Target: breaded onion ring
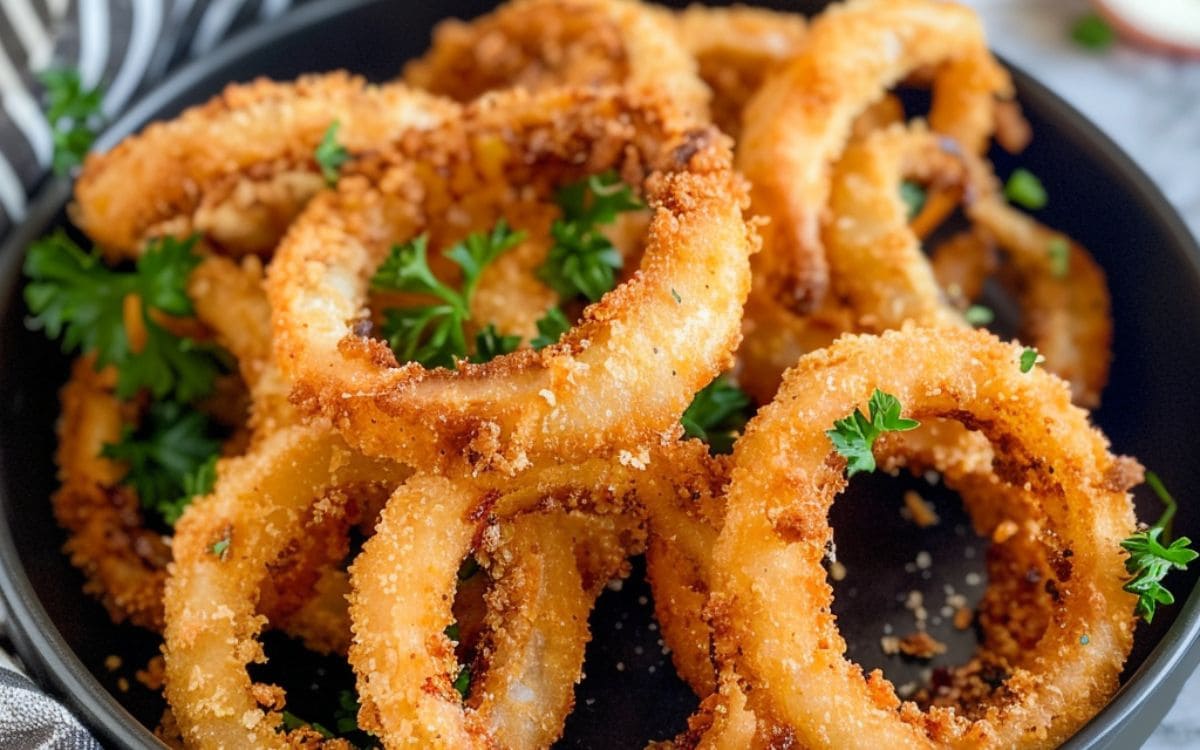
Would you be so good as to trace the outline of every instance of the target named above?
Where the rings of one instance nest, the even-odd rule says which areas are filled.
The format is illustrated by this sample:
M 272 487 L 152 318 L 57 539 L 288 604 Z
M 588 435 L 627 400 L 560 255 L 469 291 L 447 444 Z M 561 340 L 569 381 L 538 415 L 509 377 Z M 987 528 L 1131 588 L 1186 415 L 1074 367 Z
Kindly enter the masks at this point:
M 743 108 L 771 71 L 792 57 L 801 46 L 806 34 L 806 20 L 800 14 L 747 6 L 717 7 L 691 4 L 672 19 L 683 46 L 696 59 L 701 77 L 712 91 L 711 109 L 713 122 L 723 131 L 736 139 L 741 132 Z
M 1115 691 L 1122 664 L 1132 644 L 1134 596 L 1122 591 L 1124 555 L 1119 544 L 1135 527 L 1124 462 L 1110 455 L 1106 438 L 1089 424 L 1086 413 L 1073 406 L 1061 380 L 1039 370 L 1020 372 L 1018 344 L 1004 344 L 985 332 L 950 328 L 933 331 L 909 327 L 878 336 L 845 337 L 823 352 L 808 356 L 786 375 L 782 393 L 753 419 L 736 447 L 724 525 L 714 553 L 718 577 L 719 637 L 737 645 L 734 662 L 752 710 L 762 723 L 775 724 L 808 747 L 1051 747 L 1064 740 L 1097 712 Z M 895 395 L 911 418 L 954 420 L 983 433 L 996 448 L 994 471 L 1009 486 L 1028 489 L 1029 509 L 1039 525 L 1037 541 L 1053 562 L 1057 597 L 1052 615 L 1054 623 L 1034 645 L 1028 667 L 1015 669 L 996 698 L 988 700 L 968 719 L 950 708 L 920 709 L 901 702 L 879 673 L 864 679 L 861 668 L 844 659 L 845 646 L 830 612 L 831 592 L 821 563 L 832 534 L 826 515 L 835 495 L 845 487 L 845 460 L 834 451 L 825 430 L 861 406 L 875 387 Z M 1021 491 L 1004 495 L 1009 502 L 1022 497 Z
M 1107 383 L 1112 355 L 1112 337 L 1111 300 L 1104 272 L 1085 248 L 1064 234 L 1050 229 L 993 195 L 972 205 L 968 213 L 980 228 L 988 233 L 1006 254 L 1006 262 L 1001 267 L 1001 277 L 1018 299 L 1022 311 L 1020 339 L 1035 347 L 1046 360 L 1046 368 L 1068 381 L 1076 404 L 1090 408 L 1098 407 L 1102 390 Z M 1057 268 L 1053 250 L 1057 243 L 1066 255 Z
M 581 550 L 598 551 L 597 542 L 613 528 L 590 527 L 586 516 L 529 514 L 498 525 L 486 492 L 468 483 L 418 475 L 401 487 L 386 506 L 377 530 L 351 568 L 351 614 L 355 633 L 349 657 L 357 672 L 361 704 L 360 725 L 381 737 L 387 747 L 415 744 L 425 747 L 547 747 L 558 737 L 573 702 L 573 687 L 582 675 L 584 648 L 590 637 L 586 620 L 600 588 L 625 562 L 625 548 L 613 534 L 613 553 L 601 554 L 604 564 L 586 582 L 577 560 Z M 472 688 L 466 704 L 452 683 L 460 670 L 452 643 L 443 632 L 453 619 L 448 591 L 454 588 L 460 562 L 477 543 L 490 564 L 493 589 L 488 593 L 490 633 L 472 672 Z
M 153 124 L 107 153 L 90 154 L 76 183 L 72 219 L 114 259 L 136 257 L 145 239 L 158 234 L 186 235 L 197 232 L 230 254 L 269 252 L 306 202 L 325 185 L 313 153 L 332 121 L 340 122 L 337 140 L 352 156 L 378 148 L 410 129 L 431 127 L 457 111 L 454 105 L 398 85 L 375 86 L 344 72 L 302 77 L 288 84 L 263 80 L 228 86 L 221 95 L 166 122 Z
M 488 92 L 517 86 L 532 91 L 558 86 L 592 86 L 619 85 L 638 93 L 670 96 L 685 111 L 700 119 L 707 115 L 709 91 L 697 75 L 696 62 L 677 41 L 669 21 L 641 3 L 628 0 L 512 0 L 491 13 L 468 22 L 449 18 L 436 26 L 430 51 L 405 66 L 404 77 L 407 84 L 466 103 Z
M 619 449 L 634 454 L 678 430 L 678 420 L 694 394 L 727 366 L 739 336 L 740 311 L 749 288 L 749 255 L 755 248 L 754 236 L 742 218 L 743 183 L 732 171 L 726 140 L 710 128 L 692 129 L 667 106 L 614 91 L 558 90 L 535 96 L 513 91 L 483 99 L 462 119 L 425 138 L 411 138 L 398 152 L 363 166 L 363 175 L 342 178 L 338 191 L 317 197 L 290 230 L 268 272 L 278 363 L 297 383 L 293 397 L 306 411 L 324 413 L 360 450 L 435 469 L 462 460 L 478 470 L 493 468 L 513 474 L 541 458 L 569 454 L 576 460 Z M 584 312 L 583 319 L 557 344 L 537 352 L 524 349 L 481 365 L 460 363 L 456 370 L 428 370 L 416 363 L 399 364 L 386 343 L 355 334 L 371 275 L 391 247 L 464 212 L 432 213 L 446 197 L 462 191 L 481 225 L 491 226 L 505 205 L 520 197 L 544 198 L 559 184 L 614 168 L 643 195 L 653 214 L 639 271 Z
M 764 252 L 759 261 L 766 276 L 766 291 L 800 313 L 817 308 L 828 288 L 828 268 L 819 236 L 820 222 L 829 192 L 828 171 L 849 138 L 855 118 L 911 72 L 924 66 L 938 66 L 934 81 L 934 102 L 930 117 L 934 129 L 958 140 L 964 151 L 982 151 L 992 131 L 994 97 L 1010 95 L 1010 80 L 988 52 L 979 18 L 966 7 L 929 0 L 859 0 L 832 7 L 812 23 L 800 53 L 767 80 L 745 109 L 743 134 L 738 149 L 738 166 L 751 181 L 754 208 L 773 220 L 764 237 Z
M 258 589 L 269 576 L 270 566 L 308 533 L 303 520 L 316 500 L 329 490 L 348 485 L 392 484 L 401 480 L 406 471 L 388 461 L 364 458 L 347 447 L 326 424 L 287 427 L 262 439 L 247 455 L 219 462 L 217 484 L 212 494 L 194 501 L 177 524 L 173 548 L 175 558 L 165 590 L 166 626 L 165 633 L 166 695 L 186 742 L 197 747 L 278 747 L 284 739 L 274 731 L 278 714 L 265 714 L 259 702 L 274 703 L 278 693 L 268 686 L 254 685 L 246 671 L 246 663 L 264 658 L 256 637 L 267 619 L 257 612 Z M 334 494 L 319 507 L 321 515 L 340 515 L 344 510 L 345 496 Z

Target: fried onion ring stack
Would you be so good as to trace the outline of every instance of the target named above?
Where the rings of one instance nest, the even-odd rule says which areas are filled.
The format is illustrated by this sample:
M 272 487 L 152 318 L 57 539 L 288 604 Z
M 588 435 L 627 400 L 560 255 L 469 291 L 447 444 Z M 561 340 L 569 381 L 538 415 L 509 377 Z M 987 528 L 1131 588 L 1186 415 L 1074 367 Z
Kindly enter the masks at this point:
M 194 237 L 198 258 L 185 283 L 193 312 L 161 324 L 229 354 L 214 394 L 191 405 L 227 427 L 212 486 L 198 491 L 172 529 L 147 520 L 123 465 L 106 448 L 151 418 L 150 394 L 119 398 L 115 368 L 84 351 L 62 391 L 55 515 L 68 532 L 67 551 L 113 619 L 162 632 L 170 731 L 189 748 L 352 747 L 349 740 L 288 712 L 285 690 L 258 677 L 268 626 L 349 663 L 357 688 L 352 724 L 385 748 L 547 748 L 560 739 L 576 697 L 597 597 L 643 553 L 664 646 L 701 703 L 671 747 L 1052 747 L 1066 740 L 1114 695 L 1136 623 L 1122 544 L 1138 528 L 1128 490 L 1143 478 L 1137 461 L 1115 455 L 1084 409 L 1098 405 L 1111 358 L 1111 305 L 1103 271 L 1080 244 L 1009 204 L 986 154 L 993 143 L 1015 154 L 1030 138 L 1007 73 L 989 53 L 980 20 L 968 8 L 935 0 L 849 0 L 812 19 L 746 7 L 667 10 L 632 0 L 512 0 L 476 20 L 439 23 L 427 54 L 405 65 L 401 82 L 374 84 L 344 72 L 238 85 L 85 161 L 70 214 L 112 265 L 142 258 L 160 237 Z M 974 657 L 907 701 L 883 675 L 852 663 L 832 612 L 830 506 L 869 457 L 870 468 L 940 475 L 987 538 L 989 586 L 975 614 L 979 644 Z M 430 321 L 450 315 L 465 346 L 444 360 L 403 355 L 386 327 L 400 310 L 419 344 L 441 335 Z M 547 279 L 550 260 L 566 250 L 603 259 L 609 285 L 572 296 Z M 1000 289 L 1010 300 L 1020 344 L 972 328 L 973 311 Z M 845 423 L 869 433 L 883 394 L 897 403 L 881 420 L 918 420 L 854 451 L 833 437 Z M 731 413 L 750 403 L 733 426 L 696 429 L 706 396 Z M 905 88 L 931 89 L 929 112 L 913 117 Z M 411 286 L 378 283 L 398 262 Z M 731 455 L 717 455 L 716 431 L 734 435 Z M 713 395 L 737 385 L 739 401 Z

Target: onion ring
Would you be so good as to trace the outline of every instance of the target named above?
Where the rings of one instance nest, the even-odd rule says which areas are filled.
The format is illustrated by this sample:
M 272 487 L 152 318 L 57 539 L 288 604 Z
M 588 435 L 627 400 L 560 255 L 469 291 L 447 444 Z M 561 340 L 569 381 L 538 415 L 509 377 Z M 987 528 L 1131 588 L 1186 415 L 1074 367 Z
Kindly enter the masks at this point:
M 324 412 L 360 450 L 435 469 L 463 459 L 476 469 L 497 468 L 512 474 L 544 456 L 597 454 L 617 446 L 633 454 L 678 429 L 678 420 L 693 394 L 725 368 L 739 335 L 738 322 L 749 284 L 749 255 L 755 248 L 753 235 L 741 217 L 742 184 L 730 169 L 728 147 L 711 129 L 690 130 L 657 104 L 632 100 L 620 92 L 562 90 L 531 97 L 518 91 L 481 100 L 458 126 L 442 128 L 430 142 L 417 144 L 418 158 L 380 162 L 377 173 L 342 179 L 339 192 L 320 195 L 292 227 L 268 273 L 278 363 L 297 384 L 292 398 L 308 412 Z M 387 344 L 355 335 L 350 324 L 360 313 L 370 276 L 393 240 L 407 240 L 423 229 L 421 206 L 408 197 L 411 192 L 441 194 L 446 185 L 422 186 L 413 173 L 427 163 L 461 164 L 464 169 L 477 168 L 470 143 L 491 143 L 493 183 L 471 194 L 510 196 L 513 183 L 544 192 L 565 177 L 611 169 L 655 172 L 635 182 L 654 212 L 640 271 L 585 311 L 583 320 L 556 345 L 539 351 L 521 350 L 481 365 L 460 363 L 456 370 L 428 370 L 415 363 L 398 366 Z M 654 369 L 672 373 L 667 384 L 646 380 Z M 586 163 L 576 164 L 580 151 L 590 154 Z M 597 414 L 599 402 L 613 407 Z
M 812 311 L 821 303 L 828 285 L 828 268 L 819 236 L 820 218 L 825 208 L 830 166 L 847 141 L 855 118 L 894 85 L 919 66 L 937 65 L 931 121 L 935 129 L 957 139 L 965 150 L 981 150 L 991 133 L 994 98 L 1011 94 L 1011 82 L 988 52 L 980 22 L 970 9 L 928 0 L 859 0 L 830 8 L 812 23 L 801 52 L 769 79 L 747 105 L 737 165 L 751 181 L 754 210 L 772 217 L 772 225 L 764 236 L 765 251 L 760 259 L 768 293 L 798 312 Z
M 175 559 L 165 590 L 166 627 L 165 632 L 166 696 L 187 742 L 204 747 L 275 747 L 283 743 L 270 718 L 259 706 L 260 698 L 272 692 L 252 683 L 244 665 L 263 656 L 255 638 L 266 618 L 255 614 L 259 587 L 268 577 L 269 566 L 305 535 L 304 516 L 315 499 L 329 489 L 348 484 L 385 483 L 402 479 L 403 470 L 389 462 L 363 458 L 346 447 L 327 426 L 319 424 L 284 428 L 262 439 L 249 454 L 218 463 L 218 481 L 213 493 L 192 503 L 178 523 L 173 548 Z M 332 496 L 327 513 L 340 514 L 344 497 Z
M 1106 439 L 1088 423 L 1086 413 L 1072 406 L 1063 383 L 1044 371 L 1019 372 L 1020 348 L 976 330 L 907 328 L 877 337 L 845 337 L 823 352 L 808 356 L 787 374 L 781 395 L 757 415 L 736 447 L 725 522 L 714 553 L 721 597 L 720 637 L 734 639 L 740 648 L 735 657 L 737 674 L 753 688 L 746 695 L 756 715 L 779 723 L 799 741 L 811 747 L 920 746 L 957 742 L 986 747 L 1051 746 L 1065 739 L 1095 714 L 1116 689 L 1122 664 L 1133 642 L 1133 597 L 1122 590 L 1124 557 L 1118 542 L 1134 530 L 1132 503 L 1120 475 L 1125 465 L 1109 453 Z M 1004 449 L 996 453 L 995 470 L 1008 485 L 1029 485 L 1042 531 L 1037 541 L 1055 560 L 1058 593 L 1052 628 L 1036 643 L 1033 666 L 1016 670 L 1005 683 L 1007 699 L 989 704 L 981 717 L 972 721 L 942 707 L 925 712 L 900 704 L 889 684 L 876 675 L 865 680 L 859 667 L 844 660 L 845 646 L 828 611 L 831 594 L 821 563 L 831 532 L 825 516 L 835 494 L 845 486 L 844 459 L 834 453 L 823 430 L 859 406 L 872 387 L 894 393 L 912 417 L 952 419 L 979 431 Z
M 466 103 L 488 92 L 513 87 L 535 91 L 555 86 L 620 85 L 632 91 L 671 96 L 681 108 L 698 118 L 707 117 L 709 91 L 696 74 L 696 63 L 676 40 L 669 23 L 643 4 L 626 0 L 514 0 L 471 22 L 450 19 L 437 24 L 429 52 L 405 66 L 404 77 L 407 84 Z
M 753 94 L 759 89 L 769 72 L 792 57 L 802 45 L 806 31 L 806 20 L 799 14 L 745 6 L 717 7 L 690 5 L 672 18 L 682 45 L 698 62 L 700 76 L 712 91 L 712 120 L 722 131 L 737 139 L 742 127 L 742 111 Z
M 353 155 L 377 148 L 412 128 L 429 128 L 457 111 L 453 105 L 398 85 L 376 86 L 343 72 L 301 77 L 293 83 L 277 83 L 262 79 L 246 84 L 228 86 L 221 95 L 167 122 L 153 124 L 107 153 L 88 155 L 75 186 L 75 201 L 71 213 L 73 221 L 102 247 L 110 260 L 137 257 L 146 238 L 161 234 L 184 236 L 197 231 L 215 245 L 233 254 L 269 252 L 307 200 L 325 186 L 313 154 L 330 123 L 339 121 L 338 142 Z

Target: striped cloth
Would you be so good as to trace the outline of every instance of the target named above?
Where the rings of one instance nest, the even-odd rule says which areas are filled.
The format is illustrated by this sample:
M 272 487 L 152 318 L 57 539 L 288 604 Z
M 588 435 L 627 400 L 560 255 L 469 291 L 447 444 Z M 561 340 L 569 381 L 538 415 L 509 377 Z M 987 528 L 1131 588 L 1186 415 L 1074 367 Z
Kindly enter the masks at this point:
M 52 132 L 42 113 L 42 92 L 36 73 L 56 66 L 78 69 L 84 87 L 104 86 L 103 115 L 111 121 L 138 95 L 183 61 L 208 53 L 235 30 L 276 17 L 303 0 L 0 0 L 0 238 L 24 216 L 28 197 L 46 177 L 52 154 Z
M 100 85 L 105 89 L 102 112 L 110 122 L 136 97 L 185 60 L 207 54 L 236 30 L 277 17 L 302 0 L 0 0 L 0 239 L 24 217 L 28 200 L 48 176 L 53 151 L 51 130 L 42 113 L 42 89 L 36 74 L 50 68 L 77 68 L 84 88 Z M 0 747 L 9 750 L 99 750 L 100 746 L 65 708 L 41 692 L 0 645 Z M 0 644 L 4 644 L 4 614 L 0 609 Z

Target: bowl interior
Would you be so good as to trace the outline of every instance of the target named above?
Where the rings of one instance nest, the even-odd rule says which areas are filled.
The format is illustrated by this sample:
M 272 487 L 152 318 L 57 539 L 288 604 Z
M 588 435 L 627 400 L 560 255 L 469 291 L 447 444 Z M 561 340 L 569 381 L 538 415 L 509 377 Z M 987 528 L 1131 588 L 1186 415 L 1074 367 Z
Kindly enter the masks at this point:
M 1200 282 L 1194 245 L 1159 195 L 1117 151 L 1058 100 L 1018 72 L 1021 101 L 1036 133 L 1032 146 L 1017 158 L 993 153 L 1000 176 L 1020 163 L 1042 177 L 1051 199 L 1039 218 L 1082 241 L 1108 273 L 1116 325 L 1113 375 L 1096 418 L 1119 452 L 1135 455 L 1179 492 L 1200 482 L 1189 415 L 1200 413 L 1200 392 L 1190 382 L 1200 362 Z M 158 649 L 159 638 L 131 626 L 113 626 L 100 606 L 81 592 L 82 578 L 60 551 L 65 536 L 53 520 L 47 499 L 55 487 L 53 460 L 57 389 L 65 381 L 68 360 L 38 333 L 27 332 L 19 292 L 19 257 L 31 239 L 64 222 L 65 185 L 54 184 L 0 256 L 0 393 L 0 503 L 14 546 L 4 552 L 10 565 L 4 591 L 15 611 L 16 638 L 28 662 L 63 690 L 105 738 L 125 746 L 154 743 L 130 718 L 153 727 L 162 712 L 162 700 L 132 677 Z M 913 621 L 902 600 L 909 590 L 922 590 L 940 606 L 947 585 L 975 600 L 982 590 L 967 583 L 981 571 L 985 543 L 975 538 L 955 496 L 918 479 L 876 477 L 856 482 L 834 508 L 838 547 L 848 575 L 837 586 L 837 610 L 854 658 L 868 668 L 881 666 L 896 685 L 925 680 L 928 668 L 963 662 L 974 646 L 974 633 L 954 629 L 948 617 L 937 617 L 930 631 L 951 646 L 949 653 L 929 665 L 883 655 L 878 645 L 886 624 L 902 635 Z M 228 82 L 262 75 L 288 79 L 304 72 L 344 67 L 382 81 L 395 75 L 405 60 L 424 51 L 431 26 L 443 16 L 474 16 L 491 4 L 474 0 L 402 6 L 382 0 L 314 4 L 272 30 L 260 30 L 188 70 L 145 99 L 103 138 L 106 147 L 151 118 L 167 117 L 214 94 Z M 633 747 L 679 732 L 697 701 L 675 675 L 652 618 L 652 606 L 640 566 L 622 588 L 604 593 L 595 612 L 586 672 L 562 747 Z M 328 722 L 330 690 L 351 685 L 344 660 L 314 658 L 284 637 L 269 636 L 267 676 L 289 685 L 289 708 L 306 719 Z M 1200 570 L 1170 579 L 1181 604 L 1161 612 L 1152 626 L 1141 625 L 1125 675 L 1132 677 L 1182 612 L 1194 612 L 1197 602 L 1182 605 Z M 899 516 L 901 492 L 915 486 L 936 504 L 944 522 L 933 529 L 919 529 Z M 1200 513 L 1184 504 L 1176 522 L 1176 533 L 1200 537 Z M 1156 501 L 1139 490 L 1139 516 L 1157 517 Z M 922 550 L 932 554 L 929 571 L 913 564 Z M 788 9 L 809 10 L 820 3 L 775 3 Z M 112 671 L 104 663 L 115 653 L 123 665 Z M 1138 674 L 1125 686 L 1128 692 L 1147 679 Z M 97 683 L 114 696 L 127 715 L 96 687 Z M 1106 737 L 1102 713 L 1096 738 Z

